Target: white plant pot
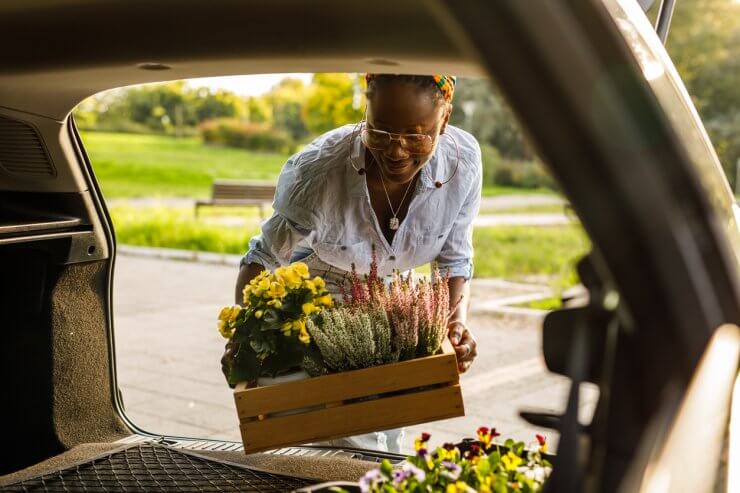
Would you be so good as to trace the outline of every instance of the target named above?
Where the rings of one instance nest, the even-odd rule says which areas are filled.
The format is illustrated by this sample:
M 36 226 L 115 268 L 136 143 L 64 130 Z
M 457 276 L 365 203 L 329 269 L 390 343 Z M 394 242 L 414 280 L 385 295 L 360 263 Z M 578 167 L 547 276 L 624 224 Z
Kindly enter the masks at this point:
M 303 370 L 296 370 L 296 371 L 274 377 L 259 377 L 257 380 L 257 386 L 266 386 L 285 383 L 302 380 L 310 378 L 307 372 Z

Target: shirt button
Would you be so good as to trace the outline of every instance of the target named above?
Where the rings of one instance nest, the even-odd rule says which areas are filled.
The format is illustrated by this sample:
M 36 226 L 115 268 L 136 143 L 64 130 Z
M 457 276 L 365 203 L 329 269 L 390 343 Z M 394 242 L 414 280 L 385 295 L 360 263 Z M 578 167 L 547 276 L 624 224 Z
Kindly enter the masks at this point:
M 341 246 L 341 250 L 347 250 L 347 247 L 343 245 Z
M 396 260 L 396 257 L 394 255 L 390 255 L 392 256 L 389 256 L 389 260 L 394 261 Z

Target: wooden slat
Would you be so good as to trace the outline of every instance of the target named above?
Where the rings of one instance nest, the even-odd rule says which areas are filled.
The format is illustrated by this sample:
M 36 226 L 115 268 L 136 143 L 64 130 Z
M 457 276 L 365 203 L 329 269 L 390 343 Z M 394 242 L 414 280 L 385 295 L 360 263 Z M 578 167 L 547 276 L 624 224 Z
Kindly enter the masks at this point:
M 250 453 L 285 446 L 344 437 L 380 430 L 406 426 L 465 415 L 461 392 L 459 385 L 452 385 L 447 387 L 339 406 L 296 415 L 268 418 L 261 421 L 257 420 L 241 424 L 240 428 L 245 452 Z
M 238 414 L 241 420 L 265 414 L 339 402 L 345 400 L 425 386 L 444 383 L 458 383 L 459 377 L 454 350 L 448 340 L 444 340 L 441 354 L 358 370 L 344 372 L 276 385 L 252 388 L 236 387 L 234 394 Z

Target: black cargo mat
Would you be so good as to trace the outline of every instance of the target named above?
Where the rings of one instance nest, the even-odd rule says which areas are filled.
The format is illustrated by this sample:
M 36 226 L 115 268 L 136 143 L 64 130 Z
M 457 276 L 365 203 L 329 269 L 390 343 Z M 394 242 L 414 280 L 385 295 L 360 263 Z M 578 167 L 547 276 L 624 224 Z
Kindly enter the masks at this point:
M 274 474 L 225 461 L 221 461 L 155 444 L 140 444 L 116 451 L 62 470 L 0 487 L 1 491 L 18 492 L 113 492 L 168 491 L 203 492 L 237 491 L 244 492 L 287 492 L 316 483 L 310 480 Z

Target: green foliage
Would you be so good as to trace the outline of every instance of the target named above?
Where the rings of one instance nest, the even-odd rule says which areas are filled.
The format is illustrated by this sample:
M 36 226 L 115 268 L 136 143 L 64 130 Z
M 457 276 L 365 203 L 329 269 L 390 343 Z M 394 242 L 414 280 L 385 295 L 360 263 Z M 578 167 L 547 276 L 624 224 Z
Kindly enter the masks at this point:
M 262 98 L 266 105 L 272 109 L 272 123 L 275 128 L 287 132 L 295 141 L 299 141 L 303 139 L 308 135 L 308 131 L 302 115 L 302 108 L 308 94 L 308 89 L 302 81 L 298 79 L 285 78 L 281 81 L 266 94 Z
M 217 145 L 240 148 L 256 151 L 286 153 L 291 152 L 293 147 L 291 137 L 283 131 L 272 129 L 262 124 L 243 122 L 235 119 L 219 118 L 203 122 L 198 128 L 200 136 L 206 144 Z
M 740 2 L 733 0 L 684 0 L 677 2 L 667 41 L 666 48 L 685 84 L 707 129 L 731 185 L 736 188 L 736 169 L 740 159 Z
M 466 130 L 473 134 L 482 145 L 489 145 L 497 149 L 501 156 L 516 160 L 532 160 L 534 155 L 525 138 L 516 119 L 502 97 L 491 83 L 484 79 L 477 79 L 459 78 L 456 87 L 452 114 L 449 122 Z
M 354 123 L 362 119 L 363 100 L 360 89 L 359 76 L 351 76 L 347 74 L 316 74 L 313 78 L 309 95 L 303 108 L 303 117 L 309 131 L 315 134 L 319 134 L 349 123 Z

